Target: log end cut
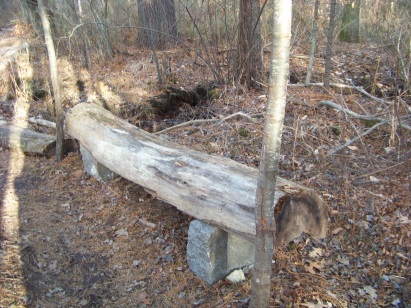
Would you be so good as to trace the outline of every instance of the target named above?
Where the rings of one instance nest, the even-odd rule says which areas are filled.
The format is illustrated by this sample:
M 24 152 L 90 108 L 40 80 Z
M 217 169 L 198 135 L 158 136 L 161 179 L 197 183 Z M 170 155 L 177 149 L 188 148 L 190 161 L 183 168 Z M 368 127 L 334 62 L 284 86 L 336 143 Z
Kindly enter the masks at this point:
M 284 198 L 276 207 L 276 246 L 282 246 L 287 244 L 294 239 L 304 233 L 308 234 L 315 239 L 325 238 L 327 233 L 329 217 L 326 206 L 320 197 L 311 190 L 304 190 L 304 191 L 296 195 Z

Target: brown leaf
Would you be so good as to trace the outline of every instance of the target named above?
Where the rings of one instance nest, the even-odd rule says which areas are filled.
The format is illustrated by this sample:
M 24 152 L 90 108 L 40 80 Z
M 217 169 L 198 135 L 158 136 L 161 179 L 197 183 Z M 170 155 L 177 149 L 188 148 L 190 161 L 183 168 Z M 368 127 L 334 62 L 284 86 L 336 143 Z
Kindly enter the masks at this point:
M 325 261 L 323 260 L 319 261 L 310 261 L 308 265 L 305 265 L 305 268 L 309 273 L 316 274 L 321 271 L 324 267 L 324 265 Z
M 140 302 L 145 304 L 147 305 L 151 305 L 151 301 L 148 299 L 148 295 L 144 292 L 139 294 L 139 298 Z
M 342 227 L 339 227 L 337 228 L 330 232 L 334 235 L 336 235 L 344 230 Z

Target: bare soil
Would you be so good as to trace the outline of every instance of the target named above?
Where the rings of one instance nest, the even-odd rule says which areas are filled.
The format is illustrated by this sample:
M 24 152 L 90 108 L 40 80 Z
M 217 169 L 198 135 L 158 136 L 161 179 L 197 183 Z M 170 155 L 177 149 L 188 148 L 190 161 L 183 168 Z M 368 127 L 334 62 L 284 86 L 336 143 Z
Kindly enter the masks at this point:
M 316 190 L 326 200 L 331 218 L 329 236 L 319 244 L 304 235 L 283 249 L 277 249 L 274 255 L 271 307 L 411 307 L 410 247 L 411 241 L 410 132 L 398 127 L 397 116 L 409 115 L 410 97 L 405 95 L 396 100 L 389 97 L 390 86 L 384 73 L 391 64 L 384 49 L 360 44 L 338 44 L 336 48 L 334 81 L 343 83 L 378 80 L 374 93 L 392 103 L 388 106 L 353 90 L 334 90 L 325 94 L 320 87 L 290 87 L 283 137 L 281 176 Z M 235 285 L 222 281 L 208 287 L 187 267 L 185 250 L 188 226 L 192 218 L 146 193 L 142 187 L 121 178 L 105 183 L 84 175 L 80 153 L 70 153 L 60 162 L 41 157 L 31 157 L 0 148 L 0 307 L 247 307 L 251 288 L 251 272 L 246 275 L 247 281 Z M 219 97 L 203 101 L 195 106 L 182 105 L 171 115 L 154 114 L 146 101 L 165 92 L 165 87 L 155 85 L 156 71 L 149 51 L 130 49 L 128 55 L 120 55 L 111 63 L 94 63 L 92 72 L 77 68 L 64 59 L 59 62 L 67 108 L 81 101 L 102 101 L 107 108 L 148 131 L 158 131 L 168 126 L 193 119 L 226 116 L 238 111 L 254 115 L 265 111 L 266 90 L 250 90 L 228 86 L 218 86 Z M 211 123 L 174 129 L 160 136 L 197 150 L 224 156 L 254 167 L 258 166 L 263 123 L 261 118 L 255 123 L 241 117 L 217 124 Z M 171 59 L 173 75 L 167 77 L 168 85 L 190 89 L 214 81 L 207 68 L 193 63 L 193 54 L 176 48 L 159 55 Z M 384 125 L 330 157 L 330 152 L 369 129 L 369 124 L 329 108 L 317 108 L 318 101 L 331 100 L 358 113 L 390 118 L 392 126 Z M 297 82 L 305 76 L 307 59 L 294 50 L 292 60 L 292 73 Z M 46 98 L 30 101 L 30 115 L 51 119 Z M 37 67 L 36 76 L 39 86 L 48 77 L 42 48 L 38 46 L 39 53 L 32 60 Z M 11 121 L 15 116 L 15 100 L 0 102 L 0 113 Z M 324 63 L 320 53 L 313 81 L 320 82 Z M 376 63 L 377 55 L 382 56 L 378 71 Z M 29 125 L 33 129 L 47 131 L 44 127 Z M 78 89 L 78 80 L 84 82 L 84 89 Z

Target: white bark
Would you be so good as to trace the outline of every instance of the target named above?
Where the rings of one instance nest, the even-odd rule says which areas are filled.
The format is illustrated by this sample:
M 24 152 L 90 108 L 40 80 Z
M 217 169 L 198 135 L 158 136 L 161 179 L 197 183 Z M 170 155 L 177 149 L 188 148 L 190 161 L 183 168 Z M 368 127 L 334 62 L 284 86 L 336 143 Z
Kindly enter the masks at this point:
M 91 104 L 79 104 L 68 112 L 66 116 L 66 133 L 78 140 L 91 152 L 95 159 L 112 171 L 150 190 L 159 198 L 173 205 L 183 212 L 202 220 L 253 240 L 256 234 L 255 223 L 255 200 L 257 184 L 258 170 L 222 157 L 210 155 L 192 150 L 170 142 L 141 130 L 98 106 Z M 286 195 L 292 195 L 300 193 L 304 188 L 292 182 L 279 178 L 277 180 L 274 204 L 277 204 L 280 198 Z
M 285 113 L 287 87 L 289 72 L 290 46 L 291 36 L 292 2 L 288 0 L 273 0 L 273 9 L 272 44 L 269 89 L 267 107 L 267 114 L 265 120 L 261 157 L 256 195 L 256 209 L 255 215 L 257 236 L 256 237 L 254 269 L 252 284 L 252 293 L 250 307 L 255 308 L 268 307 L 271 296 L 270 286 L 271 282 L 272 261 L 276 228 L 276 221 L 273 216 L 278 192 L 274 189 L 278 180 L 278 164 L 280 155 L 282 131 Z

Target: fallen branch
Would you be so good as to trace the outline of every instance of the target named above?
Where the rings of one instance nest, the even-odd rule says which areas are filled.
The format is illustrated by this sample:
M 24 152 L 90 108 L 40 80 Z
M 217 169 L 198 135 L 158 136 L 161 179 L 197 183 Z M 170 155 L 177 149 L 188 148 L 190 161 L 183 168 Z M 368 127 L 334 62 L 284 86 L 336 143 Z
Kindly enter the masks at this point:
M 230 119 L 236 117 L 240 116 L 245 118 L 254 123 L 256 123 L 255 117 L 259 117 L 263 115 L 262 113 L 248 115 L 242 112 L 238 112 L 223 118 L 205 119 L 192 120 L 187 122 L 181 123 L 179 124 L 154 133 L 156 135 L 165 133 L 175 129 L 191 125 L 195 125 L 207 123 L 218 122 L 222 122 Z
M 382 103 L 386 105 L 391 105 L 391 103 L 390 102 L 383 99 L 378 98 L 372 95 L 366 91 L 364 89 L 362 86 L 354 86 L 356 85 L 351 86 L 343 84 L 335 83 L 331 83 L 330 86 L 335 88 L 346 89 L 351 89 L 355 90 L 372 99 L 380 103 Z M 305 83 L 303 84 L 289 84 L 288 87 L 292 87 L 311 86 L 318 86 L 322 87 L 325 85 L 322 83 Z
M 151 228 L 155 228 L 156 226 L 156 224 L 152 223 L 140 218 L 137 218 L 135 222 L 136 224 L 137 222 L 143 225 Z
M 365 136 L 370 133 L 378 127 L 388 123 L 388 121 L 383 121 L 373 126 L 369 129 L 360 135 L 354 138 L 348 142 L 336 149 L 332 152 L 327 155 L 327 156 L 331 156 L 335 154 L 353 143 L 359 139 Z
M 388 120 L 381 118 L 373 116 L 371 116 L 361 115 L 357 113 L 343 107 L 331 101 L 323 100 L 318 103 L 318 107 L 327 106 L 329 106 L 339 111 L 343 111 L 346 114 L 352 117 L 357 118 L 361 120 L 377 122 L 384 122 L 388 123 Z M 400 127 L 404 128 L 408 130 L 411 130 L 411 126 L 401 123 L 399 123 L 398 127 Z M 400 117 L 400 119 L 402 118 L 406 118 L 404 117 Z
M 30 123 L 39 125 L 51 128 L 56 129 L 56 124 L 53 122 L 38 118 L 32 117 L 28 119 Z
M 4 117 L 0 116 L 0 145 L 12 149 L 19 149 L 27 154 L 34 155 L 42 155 L 50 157 L 53 155 L 55 148 L 56 140 L 55 136 L 40 133 L 27 129 L 11 125 L 8 125 Z

